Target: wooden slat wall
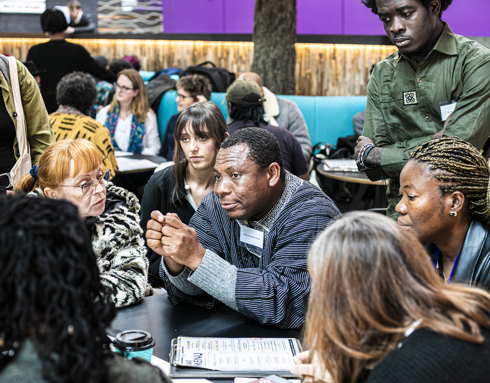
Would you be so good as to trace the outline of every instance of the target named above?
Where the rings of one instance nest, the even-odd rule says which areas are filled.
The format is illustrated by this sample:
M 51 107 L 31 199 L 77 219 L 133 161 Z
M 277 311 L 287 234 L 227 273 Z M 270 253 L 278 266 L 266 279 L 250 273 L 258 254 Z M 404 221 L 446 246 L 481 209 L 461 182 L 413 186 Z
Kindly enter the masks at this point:
M 357 45 L 325 44 L 301 44 L 296 44 L 297 60 L 295 73 L 296 79 L 296 94 L 301 95 L 343 96 L 358 95 L 365 95 L 367 78 L 371 66 L 397 50 L 395 46 Z M 192 41 L 132 40 L 90 39 L 75 39 L 70 41 L 84 46 L 93 56 L 98 55 L 105 55 L 109 60 L 129 54 L 137 55 L 140 59 L 143 70 L 153 71 L 169 67 L 183 68 L 206 61 L 210 61 L 229 70 L 238 74 L 242 72 L 251 70 L 253 55 L 253 42 L 214 42 Z M 0 43 L 0 52 L 8 53 L 24 60 L 30 47 L 48 40 L 44 39 L 10 38 L 1 38 Z

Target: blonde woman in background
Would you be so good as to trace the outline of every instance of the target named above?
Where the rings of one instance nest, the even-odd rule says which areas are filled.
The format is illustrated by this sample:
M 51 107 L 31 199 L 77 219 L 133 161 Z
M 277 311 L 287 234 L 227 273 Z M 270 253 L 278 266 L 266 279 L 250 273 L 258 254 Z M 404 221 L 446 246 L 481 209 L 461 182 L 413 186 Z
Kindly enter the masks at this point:
M 145 89 L 143 80 L 136 70 L 132 69 L 129 69 L 119 72 L 116 84 L 116 92 L 111 104 L 101 109 L 97 115 L 96 120 L 104 125 L 109 131 L 111 135 L 112 145 L 116 151 L 120 151 L 145 154 L 150 155 L 157 155 L 160 149 L 161 143 L 158 132 L 157 119 L 155 113 L 150 109 Z

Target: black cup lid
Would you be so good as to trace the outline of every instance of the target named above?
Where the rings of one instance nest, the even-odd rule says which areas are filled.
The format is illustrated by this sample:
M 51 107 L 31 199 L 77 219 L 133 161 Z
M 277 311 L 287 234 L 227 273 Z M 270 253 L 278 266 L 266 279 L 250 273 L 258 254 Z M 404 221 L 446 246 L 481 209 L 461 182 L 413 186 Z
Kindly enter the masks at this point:
M 150 333 L 146 331 L 140 330 L 127 330 L 117 334 L 115 339 L 113 343 L 116 348 L 122 351 L 140 351 L 148 349 L 154 347 L 155 343 Z

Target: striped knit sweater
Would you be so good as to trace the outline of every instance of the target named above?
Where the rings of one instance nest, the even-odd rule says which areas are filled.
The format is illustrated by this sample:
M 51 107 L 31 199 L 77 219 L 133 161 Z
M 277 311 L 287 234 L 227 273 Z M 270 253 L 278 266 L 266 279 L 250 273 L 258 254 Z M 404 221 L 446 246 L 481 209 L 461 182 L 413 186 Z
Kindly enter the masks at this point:
M 211 308 L 220 300 L 239 312 L 264 324 L 273 325 L 283 328 L 299 328 L 304 323 L 306 306 L 311 283 L 306 260 L 308 250 L 318 234 L 335 220 L 340 217 L 340 213 L 332 201 L 321 190 L 307 182 L 302 181 L 288 173 L 284 194 L 288 195 L 287 199 L 277 201 L 282 204 L 282 208 L 275 216 L 275 220 L 268 223 L 262 253 L 257 255 L 239 243 L 240 227 L 238 222 L 229 218 L 226 211 L 222 209 L 219 198 L 213 193 L 206 195 L 189 225 L 196 230 L 201 245 L 206 249 L 206 253 L 199 267 L 193 272 L 187 268 L 177 277 L 171 277 L 162 261 L 160 275 L 164 281 L 169 297 L 174 304 L 185 301 Z

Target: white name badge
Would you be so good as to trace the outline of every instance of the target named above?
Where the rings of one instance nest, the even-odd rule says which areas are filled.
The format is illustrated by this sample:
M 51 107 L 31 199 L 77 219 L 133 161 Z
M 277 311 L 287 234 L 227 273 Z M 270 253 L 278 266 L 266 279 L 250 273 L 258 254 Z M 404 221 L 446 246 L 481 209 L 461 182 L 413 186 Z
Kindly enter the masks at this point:
M 441 115 L 441 121 L 446 121 L 449 116 L 455 109 L 457 104 L 457 103 L 456 99 L 451 101 L 443 102 L 438 105 L 440 105 Z
M 256 248 L 263 249 L 264 235 L 263 231 L 259 231 L 249 227 L 240 225 L 240 242 L 256 247 Z

